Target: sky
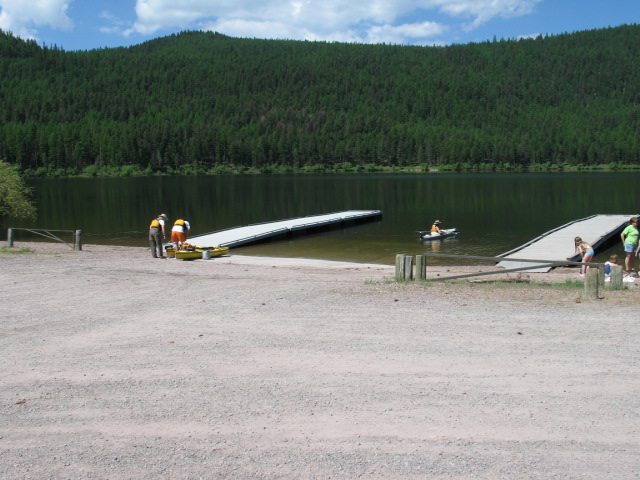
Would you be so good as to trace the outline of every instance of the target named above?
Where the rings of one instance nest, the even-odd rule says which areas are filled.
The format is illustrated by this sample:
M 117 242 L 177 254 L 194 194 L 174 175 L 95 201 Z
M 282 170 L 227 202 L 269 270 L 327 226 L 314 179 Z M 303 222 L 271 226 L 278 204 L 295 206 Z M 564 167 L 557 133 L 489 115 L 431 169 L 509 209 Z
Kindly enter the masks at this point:
M 68 51 L 128 46 L 187 30 L 215 31 L 233 37 L 360 43 L 382 43 L 398 45 L 446 45 L 551 35 L 629 24 L 640 24 L 640 0 L 92 0 L 0 0 L 0 29 L 11 32 L 20 38 L 34 40 L 40 45 L 55 46 Z

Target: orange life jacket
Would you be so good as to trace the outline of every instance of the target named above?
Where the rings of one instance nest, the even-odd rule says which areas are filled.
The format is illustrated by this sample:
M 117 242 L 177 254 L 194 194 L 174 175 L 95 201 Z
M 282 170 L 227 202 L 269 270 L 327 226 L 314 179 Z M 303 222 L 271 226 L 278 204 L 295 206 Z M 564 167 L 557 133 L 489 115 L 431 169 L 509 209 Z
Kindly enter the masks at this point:
M 175 221 L 174 225 L 179 225 L 184 227 L 185 225 L 185 221 L 183 219 L 179 219 Z
M 161 226 L 161 225 L 158 219 L 155 219 L 151 221 L 150 228 L 160 228 Z

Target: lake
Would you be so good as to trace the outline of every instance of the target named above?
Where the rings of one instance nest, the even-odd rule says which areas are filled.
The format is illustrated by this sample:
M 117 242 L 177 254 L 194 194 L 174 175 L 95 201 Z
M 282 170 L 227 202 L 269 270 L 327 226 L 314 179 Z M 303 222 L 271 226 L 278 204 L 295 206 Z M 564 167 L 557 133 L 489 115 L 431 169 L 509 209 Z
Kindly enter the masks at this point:
M 83 231 L 83 243 L 148 246 L 147 234 L 149 221 L 160 213 L 166 213 L 170 219 L 185 218 L 191 222 L 193 235 L 249 224 L 345 210 L 378 209 L 383 211 L 382 219 L 373 223 L 265 244 L 233 249 L 232 254 L 314 258 L 360 262 L 393 264 L 397 253 L 416 255 L 428 251 L 452 254 L 493 256 L 506 252 L 547 231 L 573 220 L 596 214 L 635 214 L 639 208 L 635 205 L 638 174 L 625 173 L 501 174 L 258 175 L 178 177 L 27 179 L 33 189 L 39 217 L 34 223 L 2 218 L 5 239 L 7 227 L 25 227 Z M 455 238 L 437 242 L 422 242 L 415 231 L 427 229 L 435 219 L 440 219 L 445 227 L 456 227 L 462 232 Z M 598 255 L 595 261 L 601 261 L 612 252 L 622 255 L 621 245 Z M 40 239 L 18 231 L 15 240 Z

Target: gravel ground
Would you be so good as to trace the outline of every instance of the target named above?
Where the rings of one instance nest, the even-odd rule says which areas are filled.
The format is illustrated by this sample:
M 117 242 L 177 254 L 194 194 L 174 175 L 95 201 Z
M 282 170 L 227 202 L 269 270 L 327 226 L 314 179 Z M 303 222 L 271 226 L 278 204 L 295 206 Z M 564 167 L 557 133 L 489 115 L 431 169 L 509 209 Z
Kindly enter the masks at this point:
M 394 283 L 393 267 L 290 259 L 231 256 L 204 261 L 154 260 L 146 249 L 87 245 L 78 253 L 61 244 L 33 244 L 36 255 L 0 255 L 0 297 L 3 307 L 0 338 L 2 357 L 0 401 L 0 478 L 7 479 L 472 479 L 628 479 L 640 477 L 639 414 L 640 410 L 638 288 L 634 283 L 621 291 L 605 290 L 598 301 L 582 298 L 582 289 L 559 286 L 567 279 L 580 280 L 574 268 L 543 274 L 482 277 L 486 282 Z M 430 276 L 478 271 L 487 267 L 428 267 Z M 498 277 L 513 283 L 488 283 Z

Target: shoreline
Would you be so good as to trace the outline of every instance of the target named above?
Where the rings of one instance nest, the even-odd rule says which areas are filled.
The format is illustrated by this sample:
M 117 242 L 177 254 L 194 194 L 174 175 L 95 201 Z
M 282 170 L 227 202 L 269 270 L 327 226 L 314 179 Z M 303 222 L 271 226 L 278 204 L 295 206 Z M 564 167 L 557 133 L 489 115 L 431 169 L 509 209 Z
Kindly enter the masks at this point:
M 556 267 L 547 272 L 505 272 L 503 268 L 484 264 L 473 265 L 427 264 L 427 281 L 439 281 L 449 276 L 466 275 L 475 273 L 494 272 L 493 274 L 486 274 L 461 280 L 471 282 L 510 282 L 552 284 L 559 284 L 584 281 L 584 277 L 579 275 L 579 269 L 574 267 Z M 196 264 L 211 262 L 219 264 L 229 264 L 263 266 L 318 269 L 357 270 L 379 272 L 391 279 L 395 278 L 395 265 L 328 260 L 298 257 L 277 257 L 253 255 L 236 255 L 232 249 L 229 254 L 206 261 L 200 260 L 179 260 L 169 257 L 166 261 L 179 264 L 183 262 Z M 13 248 L 16 251 L 22 248 L 30 249 L 37 255 L 60 255 L 75 254 L 104 255 L 119 254 L 142 260 L 151 255 L 148 247 L 123 246 L 94 244 L 84 244 L 82 251 L 76 251 L 65 244 L 57 242 L 22 242 L 16 241 Z M 628 288 L 640 287 L 640 280 L 636 279 L 624 284 Z
M 490 164 L 483 167 L 463 167 L 459 164 L 451 164 L 435 166 L 424 164 L 404 167 L 387 167 L 380 165 L 369 168 L 362 166 L 349 169 L 333 169 L 318 165 L 305 168 L 294 168 L 290 167 L 276 168 L 268 168 L 267 172 L 259 169 L 236 167 L 198 171 L 198 175 L 206 176 L 239 175 L 249 176 L 254 175 L 287 175 L 291 174 L 306 175 L 322 174 L 331 175 L 353 175 L 426 174 L 466 174 L 470 173 L 481 174 L 512 174 L 516 173 L 533 174 L 605 173 L 636 172 L 640 170 L 640 164 L 617 164 L 613 167 L 608 164 L 583 164 L 577 165 L 559 164 L 551 165 L 535 164 L 528 166 L 517 166 L 506 168 L 499 164 Z M 102 172 L 98 173 L 79 173 L 72 175 L 34 175 L 34 170 L 27 170 L 24 176 L 28 179 L 37 178 L 115 178 L 124 176 L 117 173 Z M 126 177 L 188 176 L 192 176 L 194 172 L 180 172 L 170 173 L 162 172 L 144 173 L 138 169 L 138 174 L 130 171 L 131 164 L 122 166 L 127 172 Z

